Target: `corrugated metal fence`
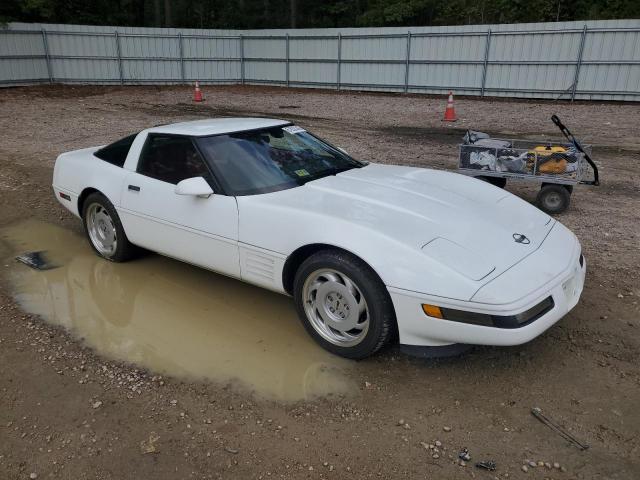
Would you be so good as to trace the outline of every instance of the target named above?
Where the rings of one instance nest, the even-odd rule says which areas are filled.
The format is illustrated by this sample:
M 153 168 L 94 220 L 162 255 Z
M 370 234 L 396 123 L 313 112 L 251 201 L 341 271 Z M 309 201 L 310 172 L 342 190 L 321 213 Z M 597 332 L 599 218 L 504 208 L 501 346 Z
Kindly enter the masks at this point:
M 534 24 L 398 28 L 280 30 L 246 31 L 101 27 L 58 25 L 12 24 L 0 31 L 0 85 L 44 83 L 48 82 L 109 84 L 184 83 L 199 80 L 204 83 L 239 83 L 423 93 L 441 93 L 450 89 L 465 95 L 640 101 L 640 20 Z

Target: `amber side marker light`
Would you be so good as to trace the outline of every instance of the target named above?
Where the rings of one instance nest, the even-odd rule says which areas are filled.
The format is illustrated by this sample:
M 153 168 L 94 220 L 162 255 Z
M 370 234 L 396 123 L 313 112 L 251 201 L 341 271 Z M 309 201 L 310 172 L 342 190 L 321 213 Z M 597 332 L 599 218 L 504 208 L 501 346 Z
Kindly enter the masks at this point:
M 426 304 L 422 304 L 422 308 L 425 314 L 431 317 L 442 319 L 444 318 L 441 310 L 440 307 L 432 305 Z

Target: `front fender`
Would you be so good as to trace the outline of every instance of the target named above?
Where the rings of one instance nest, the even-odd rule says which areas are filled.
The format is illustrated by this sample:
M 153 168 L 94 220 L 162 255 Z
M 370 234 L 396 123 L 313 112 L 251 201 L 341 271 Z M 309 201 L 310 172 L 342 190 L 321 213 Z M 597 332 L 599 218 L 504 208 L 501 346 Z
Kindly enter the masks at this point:
M 478 290 L 479 284 L 431 258 L 420 249 L 403 243 L 375 229 L 356 223 L 322 213 L 302 210 L 298 207 L 259 201 L 259 195 L 255 197 L 238 197 L 239 215 L 239 231 L 240 241 L 288 256 L 301 247 L 312 244 L 324 244 L 334 246 L 350 252 L 365 261 L 375 270 L 386 286 L 438 296 L 463 300 L 467 300 Z

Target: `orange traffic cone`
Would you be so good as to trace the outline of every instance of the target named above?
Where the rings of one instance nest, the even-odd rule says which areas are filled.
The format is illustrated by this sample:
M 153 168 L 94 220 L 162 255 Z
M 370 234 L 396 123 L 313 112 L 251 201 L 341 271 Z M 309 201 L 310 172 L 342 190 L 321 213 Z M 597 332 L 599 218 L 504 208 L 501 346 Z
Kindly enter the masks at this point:
M 455 113 L 453 95 L 451 91 L 450 91 L 444 116 L 443 121 L 453 122 L 457 121 L 456 115 Z
M 194 94 L 193 101 L 196 102 L 202 102 L 203 100 L 203 96 L 201 90 L 200 91 L 199 81 L 196 81 L 195 84 Z

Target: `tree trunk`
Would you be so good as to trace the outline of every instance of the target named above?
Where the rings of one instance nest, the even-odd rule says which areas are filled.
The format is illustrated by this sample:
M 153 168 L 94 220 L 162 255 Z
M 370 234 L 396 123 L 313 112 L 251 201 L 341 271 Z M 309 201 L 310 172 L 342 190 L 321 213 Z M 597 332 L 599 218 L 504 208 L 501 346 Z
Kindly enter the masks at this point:
M 153 4 L 154 8 L 154 27 L 161 27 L 162 25 L 162 18 L 161 13 L 160 0 L 154 0 Z
M 139 0 L 134 3 L 134 11 L 135 25 L 145 27 L 145 0 Z
M 296 28 L 297 24 L 297 0 L 290 0 L 290 28 Z
M 171 0 L 164 0 L 165 25 L 165 27 L 170 27 L 172 26 L 171 5 Z
M 262 16 L 263 28 L 267 28 L 271 25 L 269 23 L 270 21 L 270 4 L 269 0 L 263 0 L 263 12 Z

